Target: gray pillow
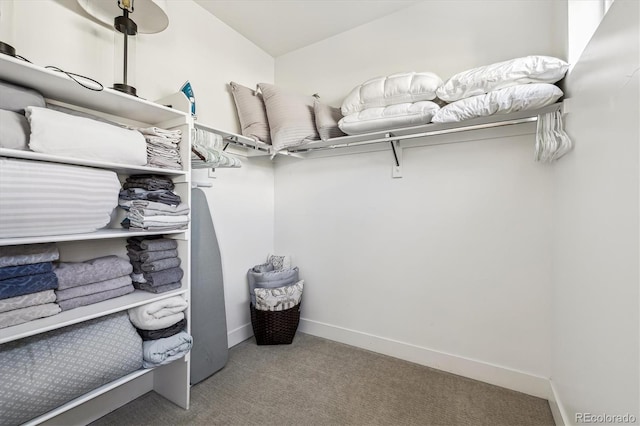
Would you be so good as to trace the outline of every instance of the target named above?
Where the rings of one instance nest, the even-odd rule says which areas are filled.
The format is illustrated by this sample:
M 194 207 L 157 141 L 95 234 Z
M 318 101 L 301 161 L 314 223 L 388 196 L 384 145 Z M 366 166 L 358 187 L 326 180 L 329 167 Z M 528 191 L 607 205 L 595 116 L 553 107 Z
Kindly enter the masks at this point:
M 28 122 L 25 116 L 19 113 L 0 109 L 0 147 L 21 150 L 28 150 L 28 145 L 30 130 Z
M 229 82 L 234 99 L 241 127 L 241 131 L 242 135 L 267 143 L 271 143 L 269 124 L 262 95 L 254 90 L 238 84 L 234 82 Z
M 321 139 L 324 140 L 341 136 L 345 136 L 338 126 L 338 123 L 342 117 L 341 109 L 339 108 L 323 104 L 316 99 L 314 103 L 315 122 L 317 130 Z
M 45 107 L 45 101 L 42 95 L 38 92 L 32 89 L 16 85 L 0 80 L 0 109 L 11 111 L 24 114 L 24 109 L 29 106 Z
M 257 85 L 262 93 L 270 126 L 272 145 L 276 151 L 299 145 L 306 142 L 319 139 L 315 124 L 314 113 L 314 97 L 293 94 L 271 84 L 261 83 Z
M 252 267 L 248 272 L 248 278 L 251 300 L 251 301 L 255 306 L 255 288 L 274 288 L 292 285 L 298 282 L 299 280 L 298 276 L 299 272 L 297 267 L 292 269 L 264 272 L 255 272 Z

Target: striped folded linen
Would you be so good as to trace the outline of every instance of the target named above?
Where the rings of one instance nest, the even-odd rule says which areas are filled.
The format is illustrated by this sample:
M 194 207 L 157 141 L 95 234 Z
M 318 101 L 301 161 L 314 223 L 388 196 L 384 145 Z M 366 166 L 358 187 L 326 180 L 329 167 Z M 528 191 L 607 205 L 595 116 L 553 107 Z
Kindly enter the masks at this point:
M 36 152 L 65 156 L 69 157 L 134 165 L 145 165 L 147 161 L 145 139 L 140 132 L 82 117 L 75 116 L 46 108 L 36 107 L 27 107 L 24 112 L 29 121 L 31 130 L 29 148 Z
M 58 290 L 63 290 L 74 287 L 84 285 L 100 282 L 124 276 L 131 274 L 133 268 L 128 260 L 114 255 L 110 255 L 92 259 L 82 262 L 59 262 L 53 272 L 58 276 Z
M 69 234 L 93 232 L 108 225 L 111 219 L 111 214 L 117 205 L 120 184 L 115 172 L 111 171 L 86 167 L 36 161 L 0 158 L 0 192 L 2 196 L 0 207 L 0 238 Z
M 39 305 L 55 302 L 56 298 L 55 291 L 51 289 L 42 291 L 4 299 L 0 299 L 0 313 L 6 312 L 18 309 Z
M 37 263 L 54 261 L 59 259 L 59 252 L 57 246 L 53 243 L 42 243 L 40 244 L 3 246 L 0 247 L 0 267 L 34 264 Z M 3 202 L 4 200 L 4 193 L 3 195 Z
M 59 305 L 55 303 L 46 303 L 18 309 L 0 313 L 0 328 L 4 328 L 20 324 L 37 319 L 54 315 L 60 313 L 61 309 Z

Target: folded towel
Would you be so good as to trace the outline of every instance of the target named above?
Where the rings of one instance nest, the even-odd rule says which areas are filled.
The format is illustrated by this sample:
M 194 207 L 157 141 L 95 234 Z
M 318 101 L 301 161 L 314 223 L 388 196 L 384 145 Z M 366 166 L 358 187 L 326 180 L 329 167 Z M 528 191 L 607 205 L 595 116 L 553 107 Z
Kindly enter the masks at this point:
M 126 240 L 133 248 L 138 250 L 153 251 L 160 251 L 177 249 L 178 244 L 176 240 L 167 238 L 160 238 L 138 237 L 133 237 Z
M 137 130 L 144 135 L 156 136 L 160 137 L 173 138 L 180 138 L 183 132 L 179 129 L 173 130 L 169 130 L 156 127 L 149 127 L 147 128 L 138 128 Z
M 184 319 L 169 327 L 163 329 L 157 330 L 148 330 L 136 329 L 139 335 L 142 337 L 143 341 L 154 340 L 170 337 L 184 330 L 187 324 L 187 320 Z
M 121 206 L 126 205 L 125 201 L 138 200 L 147 200 L 172 205 L 179 205 L 181 201 L 180 196 L 169 190 L 156 190 L 150 191 L 140 188 L 129 188 L 127 189 L 122 189 L 119 193 L 119 203 Z
M 130 284 L 128 285 L 114 289 L 84 296 L 77 297 L 57 302 L 62 310 L 68 310 L 82 306 L 90 305 L 96 303 L 128 294 L 134 291 L 134 287 Z
M 33 275 L 41 273 L 52 272 L 53 267 L 51 262 L 42 262 L 33 264 L 10 266 L 4 267 L 0 267 L 0 280 L 12 278 L 22 276 Z
M 35 107 L 26 107 L 26 116 L 30 123 L 31 131 L 29 146 L 31 150 L 38 152 L 93 160 L 108 161 L 125 164 L 138 165 L 145 165 L 147 161 L 145 139 L 139 132 L 119 127 L 82 117 L 74 116 L 45 108 Z
M 176 323 L 184 318 L 184 311 L 188 305 L 185 299 L 181 296 L 174 296 L 130 309 L 128 311 L 131 322 L 138 328 L 146 330 L 157 330 L 166 328 Z
M 152 156 L 154 157 L 149 157 L 147 162 L 147 166 L 152 167 L 157 167 L 170 169 L 177 170 L 181 170 L 182 168 L 181 164 L 174 161 L 170 161 L 158 156 Z
M 188 215 L 190 211 L 189 206 L 185 203 L 181 203 L 178 205 L 171 205 L 145 200 L 131 200 L 128 206 L 129 210 L 134 210 L 139 214 L 143 216 L 148 216 L 167 215 L 171 216 L 184 215 Z
M 158 215 L 149 217 L 141 215 L 136 211 L 132 209 L 128 216 L 130 223 L 130 227 L 143 228 L 151 226 L 172 226 L 178 229 L 188 225 L 189 221 L 189 215 L 183 215 L 172 216 L 166 215 Z
M 125 276 L 131 274 L 133 268 L 128 260 L 114 255 L 109 255 L 81 262 L 62 262 L 57 265 L 54 272 L 58 278 L 58 290 L 62 290 L 74 287 L 103 281 Z
M 134 249 L 132 245 L 127 245 L 127 254 L 132 261 L 145 262 L 152 262 L 158 260 L 176 257 L 178 257 L 178 253 L 176 249 L 170 250 L 153 251 L 141 250 Z
M 154 286 L 159 286 L 180 281 L 184 275 L 184 271 L 179 267 L 175 267 L 169 269 L 163 270 L 156 272 L 144 272 L 143 275 L 146 282 L 147 283 Z
M 4 299 L 0 299 L 0 313 L 23 308 L 55 302 L 56 296 L 53 290 L 46 290 L 42 291 Z
M 193 338 L 187 333 L 182 331 L 170 337 L 153 340 L 143 341 L 143 367 L 148 368 L 152 368 L 161 365 L 165 365 L 186 355 L 190 350 L 193 344 Z
M 145 272 L 157 272 L 177 267 L 179 267 L 181 263 L 181 259 L 176 257 L 172 258 L 164 259 L 150 262 L 141 262 L 130 260 L 133 267 L 133 274 L 141 274 Z
M 82 285 L 62 290 L 56 290 L 55 293 L 57 302 L 74 298 L 112 290 L 133 284 L 130 275 L 120 277 L 111 279 L 89 284 Z
M 20 324 L 40 318 L 51 316 L 61 312 L 61 308 L 55 303 L 47 303 L 38 305 L 22 308 L 0 313 L 0 328 L 4 328 Z
M 59 253 L 57 247 L 52 243 L 45 243 L 41 244 L 5 246 L 0 247 L 0 267 L 23 265 L 54 261 L 59 259 Z
M 141 174 L 137 175 L 133 175 L 128 177 L 123 185 L 123 189 L 134 188 L 142 188 L 148 190 L 173 190 L 175 186 L 172 180 L 168 177 L 160 175 L 150 174 Z
M 5 299 L 57 288 L 58 282 L 56 275 L 52 272 L 26 276 L 12 278 L 0 281 L 0 299 Z
M 180 282 L 172 283 L 159 286 L 153 286 L 147 283 L 135 282 L 134 280 L 133 284 L 135 288 L 141 290 L 153 293 L 158 294 L 178 289 L 182 287 L 182 283 Z

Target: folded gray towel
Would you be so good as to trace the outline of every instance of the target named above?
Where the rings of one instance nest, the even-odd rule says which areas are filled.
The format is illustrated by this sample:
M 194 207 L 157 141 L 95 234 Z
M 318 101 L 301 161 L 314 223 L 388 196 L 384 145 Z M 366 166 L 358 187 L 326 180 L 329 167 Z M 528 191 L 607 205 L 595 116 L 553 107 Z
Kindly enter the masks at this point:
M 42 291 L 0 300 L 0 313 L 6 312 L 14 310 L 38 305 L 47 304 L 55 301 L 56 297 L 53 289 Z
M 57 303 L 47 303 L 38 305 L 22 308 L 0 313 L 0 328 L 3 328 L 24 323 L 29 321 L 54 315 L 59 313 L 61 309 Z
M 132 273 L 133 268 L 128 260 L 114 255 L 110 255 L 81 262 L 60 262 L 54 270 L 54 272 L 58 278 L 58 290 L 62 290 L 78 286 L 95 283 L 125 276 Z
M 4 246 L 0 247 L 0 267 L 13 266 L 55 261 L 59 259 L 59 253 L 57 247 L 52 243 L 46 243 L 42 244 Z
M 116 278 L 95 283 L 78 286 L 62 290 L 57 290 L 55 293 L 57 302 L 83 296 L 85 296 L 115 289 L 125 286 L 130 285 L 132 282 L 130 275 Z
M 182 283 L 180 282 L 171 283 L 163 285 L 157 286 L 153 286 L 146 283 L 142 283 L 134 282 L 133 286 L 137 289 L 154 293 L 162 293 L 178 289 L 182 287 Z
M 115 289 L 83 296 L 61 301 L 58 303 L 63 311 L 79 307 L 96 303 L 113 298 L 128 294 L 134 291 L 134 287 L 130 284 L 129 285 Z
M 181 280 L 184 275 L 184 271 L 179 267 L 173 268 L 156 272 L 146 272 L 143 274 L 145 279 L 147 283 L 153 286 L 159 286 L 163 285 L 177 282 Z

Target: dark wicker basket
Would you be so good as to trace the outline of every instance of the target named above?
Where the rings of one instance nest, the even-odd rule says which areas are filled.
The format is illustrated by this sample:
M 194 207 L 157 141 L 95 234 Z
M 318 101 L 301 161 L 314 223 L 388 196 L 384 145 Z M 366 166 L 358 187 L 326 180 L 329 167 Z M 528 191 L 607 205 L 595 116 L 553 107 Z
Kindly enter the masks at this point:
M 281 311 L 266 311 L 256 310 L 254 306 L 250 303 L 251 320 L 255 338 L 258 345 L 266 345 L 291 344 L 295 335 L 299 323 L 301 303 L 289 309 Z

